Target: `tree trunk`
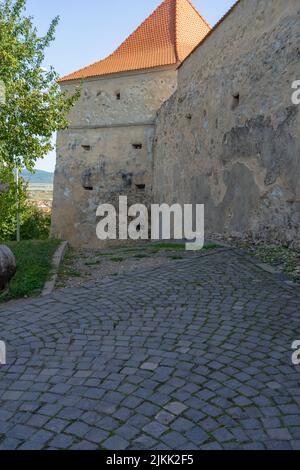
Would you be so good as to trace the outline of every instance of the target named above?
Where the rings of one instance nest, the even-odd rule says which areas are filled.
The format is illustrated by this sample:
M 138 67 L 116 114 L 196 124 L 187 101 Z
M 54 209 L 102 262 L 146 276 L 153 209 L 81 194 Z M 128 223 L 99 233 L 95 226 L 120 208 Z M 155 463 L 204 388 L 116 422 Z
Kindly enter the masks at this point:
M 0 292 L 4 290 L 7 286 L 11 279 L 12 279 L 16 272 L 16 261 L 14 256 L 10 249 L 8 247 L 4 245 L 0 245 Z

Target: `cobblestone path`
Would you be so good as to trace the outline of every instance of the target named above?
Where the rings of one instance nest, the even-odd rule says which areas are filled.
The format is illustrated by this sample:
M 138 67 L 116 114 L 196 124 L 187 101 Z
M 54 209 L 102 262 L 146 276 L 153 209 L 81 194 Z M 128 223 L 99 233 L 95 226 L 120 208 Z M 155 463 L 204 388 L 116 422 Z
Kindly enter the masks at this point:
M 300 449 L 300 366 L 293 366 L 291 360 L 293 340 L 300 339 L 300 301 L 299 288 L 288 288 L 232 250 L 205 255 L 196 254 L 193 258 L 144 272 L 121 276 L 112 280 L 78 288 L 59 291 L 48 297 L 17 302 L 0 307 L 0 339 L 7 342 L 7 366 L 0 366 L 0 449 L 240 449 Z

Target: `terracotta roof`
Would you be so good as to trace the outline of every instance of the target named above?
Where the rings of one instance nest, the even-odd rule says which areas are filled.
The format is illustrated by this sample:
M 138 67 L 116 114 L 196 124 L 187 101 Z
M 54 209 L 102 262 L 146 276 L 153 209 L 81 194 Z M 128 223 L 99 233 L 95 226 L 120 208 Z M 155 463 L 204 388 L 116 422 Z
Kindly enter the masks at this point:
M 128 37 L 116 51 L 106 58 L 67 76 L 63 77 L 60 81 L 65 81 L 98 76 L 116 73 L 150 68 L 175 64 L 180 64 L 190 53 L 204 38 L 209 32 L 212 29 L 192 4 L 190 0 L 164 0 L 162 4 Z

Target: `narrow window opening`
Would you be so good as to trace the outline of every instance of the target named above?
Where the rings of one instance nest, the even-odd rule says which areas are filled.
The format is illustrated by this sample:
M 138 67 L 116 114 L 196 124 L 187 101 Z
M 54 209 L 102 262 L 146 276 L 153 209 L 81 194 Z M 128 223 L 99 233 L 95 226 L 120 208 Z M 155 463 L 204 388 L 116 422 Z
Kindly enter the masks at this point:
M 132 146 L 133 148 L 139 150 L 137 149 L 142 149 L 142 147 L 143 147 L 141 143 L 135 143 L 137 144 L 132 144 Z
M 146 186 L 145 184 L 136 184 L 136 188 L 140 190 L 144 190 Z
M 119 100 L 121 99 L 121 93 L 120 92 L 116 92 L 116 99 Z
M 88 191 L 93 191 L 93 187 L 91 186 L 84 186 L 84 189 Z
M 233 98 L 232 109 L 234 109 L 238 107 L 240 102 L 240 95 L 241 94 L 237 93 L 233 95 Z
M 90 151 L 91 150 L 91 146 L 89 145 L 82 145 L 82 148 L 86 151 Z

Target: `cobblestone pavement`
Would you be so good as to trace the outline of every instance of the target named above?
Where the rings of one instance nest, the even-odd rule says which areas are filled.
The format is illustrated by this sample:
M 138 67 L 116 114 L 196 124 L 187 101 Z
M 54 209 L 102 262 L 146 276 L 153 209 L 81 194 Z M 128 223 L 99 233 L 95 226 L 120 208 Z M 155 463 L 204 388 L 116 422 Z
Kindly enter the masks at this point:
M 0 367 L 0 449 L 186 449 L 300 449 L 300 367 L 293 366 L 291 360 L 291 343 L 300 336 L 300 290 L 280 285 L 273 277 L 232 251 L 225 251 L 181 261 L 149 271 L 126 275 L 106 282 L 57 292 L 49 297 L 23 301 L 0 307 L 0 339 L 7 341 L 9 365 Z

